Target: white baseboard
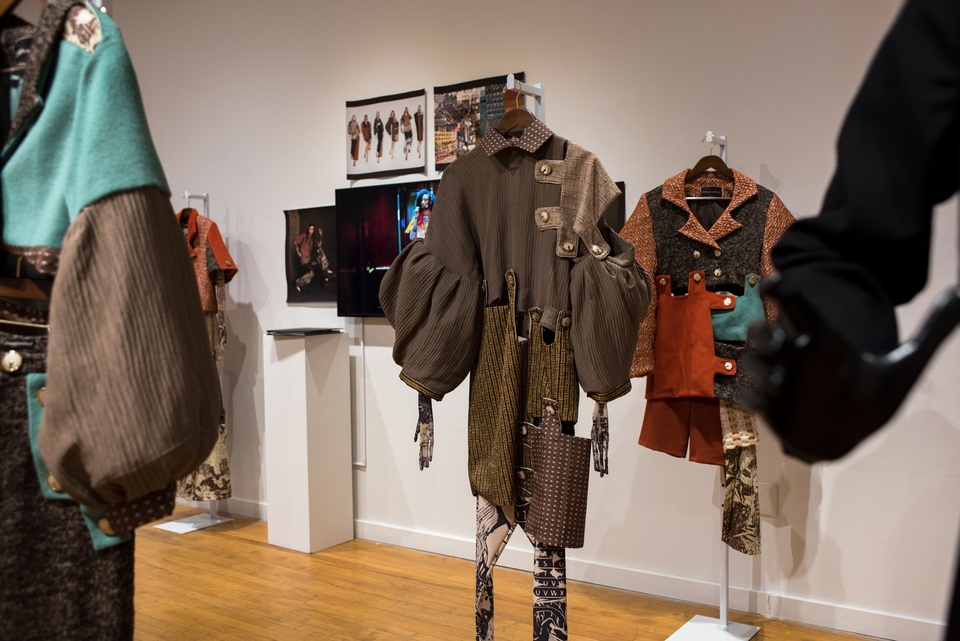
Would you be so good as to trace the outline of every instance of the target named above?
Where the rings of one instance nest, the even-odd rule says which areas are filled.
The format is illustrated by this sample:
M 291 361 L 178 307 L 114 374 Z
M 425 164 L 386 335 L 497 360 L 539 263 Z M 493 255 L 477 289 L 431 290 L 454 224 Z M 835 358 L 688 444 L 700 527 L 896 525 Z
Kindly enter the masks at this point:
M 939 621 L 922 620 L 899 615 L 762 591 L 730 585 L 729 603 L 732 610 L 749 612 L 810 625 L 897 641 L 940 641 L 944 634 L 945 624 Z M 569 579 L 695 603 L 719 606 L 719 585 L 711 582 L 579 560 L 572 550 L 568 555 L 567 571 Z M 356 520 L 355 529 L 357 538 L 471 560 L 475 558 L 475 542 L 473 538 L 461 538 L 439 533 L 417 531 L 386 524 Z M 532 568 L 532 550 L 522 536 L 513 539 L 501 556 L 498 566 L 528 571 Z

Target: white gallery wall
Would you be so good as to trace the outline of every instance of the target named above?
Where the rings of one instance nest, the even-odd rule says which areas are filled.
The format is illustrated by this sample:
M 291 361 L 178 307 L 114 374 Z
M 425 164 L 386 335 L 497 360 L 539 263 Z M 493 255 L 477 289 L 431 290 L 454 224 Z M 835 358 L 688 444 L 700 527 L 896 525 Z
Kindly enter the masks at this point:
M 345 102 L 518 71 L 547 88 L 547 122 L 556 132 L 596 152 L 615 179 L 625 181 L 628 214 L 642 193 L 697 161 L 710 148 L 700 142 L 707 130 L 729 137 L 729 163 L 777 193 L 798 218 L 815 214 L 834 166 L 833 145 L 844 114 L 879 40 L 900 8 L 899 0 L 723 1 L 647 0 L 439 2 L 435 0 L 339 2 L 308 0 L 116 0 L 113 9 L 135 64 L 154 138 L 178 208 L 185 190 L 210 193 L 211 212 L 241 270 L 228 289 L 229 342 L 222 370 L 229 425 L 234 496 L 228 510 L 268 518 L 262 461 L 265 430 L 262 348 L 267 328 L 340 325 L 350 331 L 355 394 L 355 511 L 357 536 L 468 558 L 473 557 L 474 507 L 466 475 L 466 385 L 436 405 L 436 460 L 426 472 L 417 467 L 416 393 L 401 382 L 391 356 L 394 332 L 383 319 L 340 319 L 333 305 L 286 305 L 283 210 L 334 204 L 334 189 L 352 186 L 345 176 Z M 759 480 L 777 486 L 777 514 L 762 519 L 763 554 L 753 559 L 731 552 L 732 607 L 892 639 L 935 640 L 942 634 L 960 520 L 960 367 L 960 337 L 951 338 L 890 426 L 841 463 L 809 467 L 784 457 L 769 430 L 762 433 Z M 644 404 L 641 380 L 631 394 L 611 404 L 611 475 L 591 478 L 587 547 L 569 553 L 572 578 L 715 605 L 722 549 L 719 539 L 721 495 L 717 470 L 636 446 Z M 900 313 L 904 336 L 914 328 L 936 293 L 956 281 L 957 204 L 951 203 L 938 214 L 932 282 L 925 293 Z M 530 548 L 519 532 L 502 562 L 529 570 Z M 580 422 L 578 434 L 589 435 L 589 422 Z

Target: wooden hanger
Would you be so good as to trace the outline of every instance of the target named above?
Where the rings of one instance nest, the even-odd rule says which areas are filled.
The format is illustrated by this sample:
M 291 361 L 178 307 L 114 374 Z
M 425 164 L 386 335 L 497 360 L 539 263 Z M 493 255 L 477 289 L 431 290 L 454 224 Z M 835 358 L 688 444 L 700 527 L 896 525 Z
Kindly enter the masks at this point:
M 497 125 L 497 131 L 504 135 L 510 132 L 527 128 L 537 120 L 533 113 L 522 107 L 508 109 Z
M 733 179 L 733 172 L 719 156 L 711 154 L 703 157 L 688 171 L 687 176 L 688 180 L 705 172 L 711 169 L 716 171 L 722 175 Z

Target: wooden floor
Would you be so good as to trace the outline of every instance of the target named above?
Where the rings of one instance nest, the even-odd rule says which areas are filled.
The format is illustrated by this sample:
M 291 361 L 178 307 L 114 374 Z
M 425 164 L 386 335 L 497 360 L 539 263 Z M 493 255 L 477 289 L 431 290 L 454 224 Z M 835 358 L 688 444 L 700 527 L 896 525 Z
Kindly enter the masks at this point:
M 315 639 L 354 641 L 418 640 L 429 641 L 471 641 L 474 637 L 474 570 L 472 562 L 359 540 L 309 555 L 267 545 L 266 522 L 238 518 L 231 522 L 183 535 L 148 527 L 138 529 L 136 557 L 136 637 L 137 641 L 261 640 L 291 641 Z M 695 614 L 715 616 L 717 609 L 572 581 L 568 586 L 569 641 L 663 641 Z M 531 641 L 531 574 L 509 569 L 495 569 L 496 641 Z M 811 628 L 743 613 L 731 613 L 731 620 L 761 627 L 754 639 L 772 641 L 853 641 L 864 637 Z M 181 518 L 201 511 L 179 507 L 173 518 Z

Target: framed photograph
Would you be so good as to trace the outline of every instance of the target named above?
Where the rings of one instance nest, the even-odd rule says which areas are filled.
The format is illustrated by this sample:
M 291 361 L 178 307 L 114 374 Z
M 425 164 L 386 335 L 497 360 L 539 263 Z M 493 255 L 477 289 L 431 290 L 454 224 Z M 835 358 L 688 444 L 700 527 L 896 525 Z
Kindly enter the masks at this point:
M 506 91 L 506 75 L 465 82 L 434 88 L 434 142 L 436 171 L 441 171 L 459 157 L 475 147 L 482 138 L 487 128 L 496 125 L 507 108 L 524 106 L 524 97 L 515 91 Z M 515 78 L 522 82 L 524 78 L 524 72 L 514 73 Z
M 406 93 L 347 102 L 345 125 L 347 178 L 353 180 L 364 178 L 383 177 L 426 172 L 426 134 L 427 120 L 426 89 Z
M 289 210 L 284 211 L 286 222 L 284 252 L 286 267 L 287 303 L 332 302 L 337 301 L 337 268 L 338 264 L 337 247 L 336 208 L 331 206 Z

